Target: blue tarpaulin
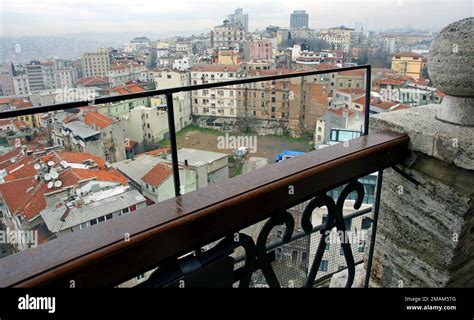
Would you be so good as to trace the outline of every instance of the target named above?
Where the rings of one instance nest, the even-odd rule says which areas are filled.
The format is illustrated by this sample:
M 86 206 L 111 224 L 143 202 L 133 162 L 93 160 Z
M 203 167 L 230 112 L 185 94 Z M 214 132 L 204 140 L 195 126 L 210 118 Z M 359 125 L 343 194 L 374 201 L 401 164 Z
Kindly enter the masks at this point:
M 287 158 L 291 158 L 296 156 L 304 154 L 304 152 L 287 150 L 284 150 L 282 153 L 278 154 L 275 158 L 275 162 L 279 162 Z

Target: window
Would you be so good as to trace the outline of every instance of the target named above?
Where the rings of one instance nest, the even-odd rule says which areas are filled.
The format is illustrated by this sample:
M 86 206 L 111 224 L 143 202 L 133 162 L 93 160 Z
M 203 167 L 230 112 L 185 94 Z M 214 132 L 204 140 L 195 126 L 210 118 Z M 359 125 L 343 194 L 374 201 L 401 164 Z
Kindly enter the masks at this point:
M 167 75 L 167 79 L 171 79 L 172 78 L 171 75 Z
M 302 261 L 303 263 L 307 263 L 308 261 L 308 253 L 306 252 L 302 252 Z
M 365 230 L 369 229 L 371 226 L 372 222 L 371 218 L 367 217 L 365 217 L 364 219 L 363 217 L 362 224 L 362 229 Z
M 319 271 L 327 272 L 328 270 L 328 260 L 322 260 L 320 266 L 319 264 L 319 268 L 318 272 Z
M 126 208 L 122 209 L 122 214 L 126 214 L 129 213 L 129 208 Z
M 103 216 L 104 217 L 99 217 L 97 220 L 99 223 L 105 221 L 105 217 Z
M 105 220 L 109 220 L 112 219 L 112 214 L 109 214 L 105 216 Z
M 86 222 L 79 225 L 80 229 L 84 229 L 88 227 L 89 226 L 88 222 Z
M 365 240 L 361 240 L 359 243 L 358 248 L 358 252 L 365 252 L 365 248 L 366 242 Z
M 297 262 L 298 252 L 294 250 L 293 252 L 292 250 L 292 262 Z

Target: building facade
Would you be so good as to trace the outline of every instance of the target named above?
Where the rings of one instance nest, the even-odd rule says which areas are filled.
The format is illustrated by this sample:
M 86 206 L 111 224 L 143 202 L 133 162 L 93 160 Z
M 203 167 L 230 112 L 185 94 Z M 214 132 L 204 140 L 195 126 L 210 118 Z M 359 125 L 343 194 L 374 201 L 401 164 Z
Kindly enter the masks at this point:
M 103 48 L 93 52 L 83 53 L 81 57 L 82 75 L 84 77 L 106 77 L 108 72 L 109 67 L 111 63 L 108 49 Z
M 309 16 L 306 12 L 305 10 L 294 10 L 290 15 L 290 28 L 294 29 L 299 28 L 308 28 L 309 24 Z

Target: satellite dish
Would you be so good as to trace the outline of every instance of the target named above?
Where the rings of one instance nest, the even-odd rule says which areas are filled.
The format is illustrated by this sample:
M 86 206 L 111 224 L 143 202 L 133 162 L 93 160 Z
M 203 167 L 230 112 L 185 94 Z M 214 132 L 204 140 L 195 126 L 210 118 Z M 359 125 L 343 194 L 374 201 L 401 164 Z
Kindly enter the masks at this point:
M 54 182 L 54 187 L 56 188 L 60 188 L 62 185 L 62 181 L 58 180 Z
M 51 170 L 50 175 L 52 179 L 56 179 L 60 176 L 59 175 L 56 171 L 52 171 Z
M 41 169 L 41 165 L 37 163 L 35 164 L 34 165 L 34 169 L 36 170 L 40 170 Z
M 50 174 L 45 174 L 44 177 L 46 181 L 50 181 L 51 179 L 51 178 Z
M 48 163 L 47 163 L 49 167 L 53 167 L 54 165 L 54 161 L 48 161 Z
M 48 189 L 52 189 L 54 184 L 53 182 L 49 182 L 47 185 Z

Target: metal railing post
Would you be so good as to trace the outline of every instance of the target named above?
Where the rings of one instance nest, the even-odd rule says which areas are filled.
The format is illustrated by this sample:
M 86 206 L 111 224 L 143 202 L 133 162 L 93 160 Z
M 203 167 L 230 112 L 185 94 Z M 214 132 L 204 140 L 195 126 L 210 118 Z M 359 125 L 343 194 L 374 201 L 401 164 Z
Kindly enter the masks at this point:
M 366 80 L 365 87 L 366 85 L 365 102 L 365 110 L 364 131 L 364 135 L 368 135 L 369 131 L 369 124 L 370 110 L 371 90 L 371 65 L 366 66 Z
M 179 168 L 177 150 L 177 146 L 175 124 L 174 116 L 173 97 L 173 93 L 166 93 L 167 111 L 169 131 L 169 135 L 171 152 L 173 173 L 174 187 L 176 196 L 180 196 L 180 185 Z
M 369 284 L 373 257 L 376 237 L 378 217 L 379 209 L 380 205 L 381 191 L 383 176 L 383 170 L 378 172 L 376 190 L 376 195 L 373 207 L 373 219 L 372 226 L 371 239 L 368 257 L 366 274 L 364 287 L 367 288 Z

